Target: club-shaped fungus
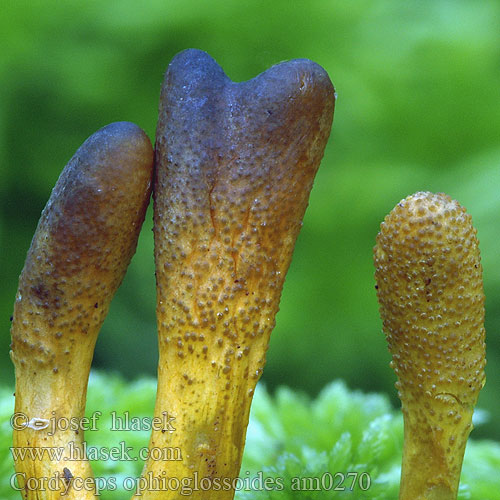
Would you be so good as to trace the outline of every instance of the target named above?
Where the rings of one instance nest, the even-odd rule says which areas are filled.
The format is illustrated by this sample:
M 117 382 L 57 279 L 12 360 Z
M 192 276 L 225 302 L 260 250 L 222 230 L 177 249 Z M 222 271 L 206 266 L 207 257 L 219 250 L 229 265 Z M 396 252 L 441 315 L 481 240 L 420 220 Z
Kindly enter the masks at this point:
M 397 387 L 404 417 L 404 442 L 400 494 L 400 500 L 456 500 L 465 447 L 471 429 L 473 409 L 485 380 L 484 370 L 485 362 L 484 298 L 478 239 L 470 217 L 459 203 L 442 193 L 419 192 L 399 202 L 382 223 L 374 251 L 377 291 L 383 327 L 392 357 L 391 364 L 398 378 Z
M 125 121 L 108 125 L 91 136 L 79 149 L 64 169 L 42 214 L 31 244 L 19 282 L 13 313 L 11 355 L 16 373 L 14 446 L 21 451 L 15 464 L 17 481 L 25 500 L 96 498 L 91 467 L 84 454 L 82 422 L 84 415 L 88 377 L 98 332 L 107 313 L 110 302 L 124 275 L 135 248 L 150 196 L 153 161 L 153 152 L 149 138 L 136 126 Z M 63 450 L 59 459 L 43 451 L 50 448 Z M 41 450 L 43 456 L 30 455 L 29 449 Z M 73 481 L 78 481 L 78 491 L 73 488 Z

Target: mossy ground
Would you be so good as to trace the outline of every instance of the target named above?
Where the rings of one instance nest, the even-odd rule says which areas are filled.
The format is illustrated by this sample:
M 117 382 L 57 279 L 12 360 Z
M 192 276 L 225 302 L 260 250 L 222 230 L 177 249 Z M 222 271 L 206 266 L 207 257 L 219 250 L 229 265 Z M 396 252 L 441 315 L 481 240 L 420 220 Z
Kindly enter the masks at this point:
M 342 381 L 333 381 L 314 400 L 286 388 L 280 388 L 272 397 L 261 385 L 255 394 L 241 474 L 241 488 L 236 494 L 236 499 L 242 500 L 329 499 L 347 497 L 351 499 L 397 500 L 403 437 L 402 418 L 400 412 L 392 408 L 386 396 L 378 394 L 366 394 L 348 389 Z M 140 449 L 148 446 L 149 430 L 131 431 L 112 430 L 112 412 L 122 418 L 127 411 L 130 417 L 146 417 L 152 415 L 156 390 L 156 381 L 150 378 L 129 382 L 118 376 L 93 373 L 90 380 L 87 407 L 88 417 L 97 411 L 103 412 L 98 421 L 98 431 L 85 433 L 88 447 L 100 451 L 119 446 L 122 441 L 131 449 L 130 458 L 137 457 Z M 459 500 L 500 500 L 500 444 L 492 441 L 472 441 L 468 442 L 459 494 Z M 133 495 L 124 490 L 123 485 L 131 489 L 142 468 L 142 460 L 108 460 L 93 461 L 94 476 L 103 478 L 107 485 L 100 493 L 103 500 L 123 499 L 125 495 Z M 14 472 L 9 448 L 11 441 L 10 417 L 12 413 L 14 399 L 11 390 L 4 388 L 0 390 L 0 441 L 3 445 L 0 451 L 0 498 L 7 500 L 20 498 L 10 485 L 10 479 Z M 179 485 L 179 492 L 187 496 L 192 485 Z

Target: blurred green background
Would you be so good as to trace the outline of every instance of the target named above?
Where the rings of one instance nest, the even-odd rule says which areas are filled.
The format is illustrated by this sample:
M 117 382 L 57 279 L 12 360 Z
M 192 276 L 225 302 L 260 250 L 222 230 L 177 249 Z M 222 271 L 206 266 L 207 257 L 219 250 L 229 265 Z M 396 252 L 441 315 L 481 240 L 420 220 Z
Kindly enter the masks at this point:
M 167 65 L 176 53 L 188 47 L 202 48 L 214 56 L 233 80 L 247 80 L 281 60 L 305 57 L 324 65 L 336 87 L 338 98 L 332 134 L 317 178 L 285 286 L 263 378 L 270 388 L 283 384 L 314 394 L 331 379 L 344 378 L 351 387 L 387 392 L 398 406 L 374 289 L 372 250 L 380 222 L 399 200 L 418 190 L 444 191 L 460 201 L 472 214 L 481 241 L 486 293 L 488 349 L 487 383 L 478 404 L 491 412 L 490 422 L 472 435 L 500 439 L 500 253 L 497 239 L 500 232 L 500 5 L 499 1 L 427 0 L 344 1 L 336 0 L 256 0 L 247 2 L 224 0 L 123 0 L 47 1 L 7 0 L 0 11 L 0 248 L 0 321 L 1 327 L 0 382 L 13 382 L 13 369 L 8 357 L 9 323 L 18 277 L 41 211 L 63 166 L 87 137 L 109 122 L 124 120 L 136 122 L 154 139 L 160 85 Z M 100 369 L 121 371 L 127 378 L 156 373 L 157 355 L 152 220 L 149 212 L 136 254 L 99 337 L 94 363 Z

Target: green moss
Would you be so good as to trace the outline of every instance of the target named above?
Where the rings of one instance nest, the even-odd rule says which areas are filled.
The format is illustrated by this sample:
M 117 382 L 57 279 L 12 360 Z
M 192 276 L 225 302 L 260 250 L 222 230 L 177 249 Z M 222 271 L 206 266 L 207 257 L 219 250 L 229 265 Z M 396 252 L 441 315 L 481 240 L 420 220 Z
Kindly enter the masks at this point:
M 349 390 L 341 380 L 330 383 L 314 400 L 282 387 L 272 397 L 261 385 L 255 394 L 241 474 L 243 487 L 253 483 L 254 491 L 243 489 L 237 492 L 236 498 L 240 500 L 331 499 L 347 496 L 351 499 L 397 500 L 403 437 L 401 412 L 393 409 L 384 395 L 368 394 Z M 152 416 L 157 383 L 152 379 L 142 379 L 129 383 L 118 376 L 93 373 L 89 383 L 87 416 L 97 411 L 103 412 L 98 421 L 99 431 L 85 433 L 88 446 L 101 451 L 124 443 L 131 448 L 130 458 L 138 457 L 139 450 L 147 446 L 149 430 L 131 431 L 112 430 L 112 412 L 122 419 L 127 411 L 130 417 Z M 489 441 L 478 442 L 472 440 L 468 443 L 458 499 L 500 500 L 498 472 L 500 468 L 500 444 Z M 101 499 L 109 500 L 121 498 L 126 494 L 121 486 L 126 478 L 136 478 L 142 469 L 142 460 L 108 460 L 93 461 L 95 477 L 115 478 L 117 490 L 103 489 Z M 14 471 L 8 445 L 0 450 L 0 498 L 7 500 L 20 498 L 8 484 Z M 11 431 L 9 420 L 13 407 L 12 391 L 4 388 L 0 390 L 0 443 L 11 443 Z M 292 485 L 302 489 L 293 490 Z

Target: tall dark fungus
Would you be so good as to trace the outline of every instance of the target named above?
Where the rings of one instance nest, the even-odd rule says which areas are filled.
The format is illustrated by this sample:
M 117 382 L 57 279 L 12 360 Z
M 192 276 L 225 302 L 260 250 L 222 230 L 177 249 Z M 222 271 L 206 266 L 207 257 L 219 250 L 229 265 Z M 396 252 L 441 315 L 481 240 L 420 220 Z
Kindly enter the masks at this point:
M 175 432 L 153 431 L 149 448 L 173 447 L 182 451 L 182 460 L 166 462 L 150 459 L 145 465 L 143 477 L 153 477 L 206 478 L 204 485 L 211 483 L 208 491 L 193 491 L 191 498 L 223 500 L 234 497 L 233 482 L 239 473 L 253 392 L 264 367 L 265 357 L 283 284 L 308 201 L 309 193 L 329 135 L 333 116 L 335 93 L 327 74 L 319 65 L 307 60 L 296 60 L 276 65 L 250 81 L 233 83 L 212 58 L 202 51 L 188 50 L 177 55 L 168 67 L 162 89 L 156 141 L 156 173 L 154 193 L 154 221 L 159 349 L 158 388 L 155 415 L 159 416 L 166 411 L 176 419 Z M 158 492 L 145 490 L 142 499 L 178 498 L 178 491 Z

